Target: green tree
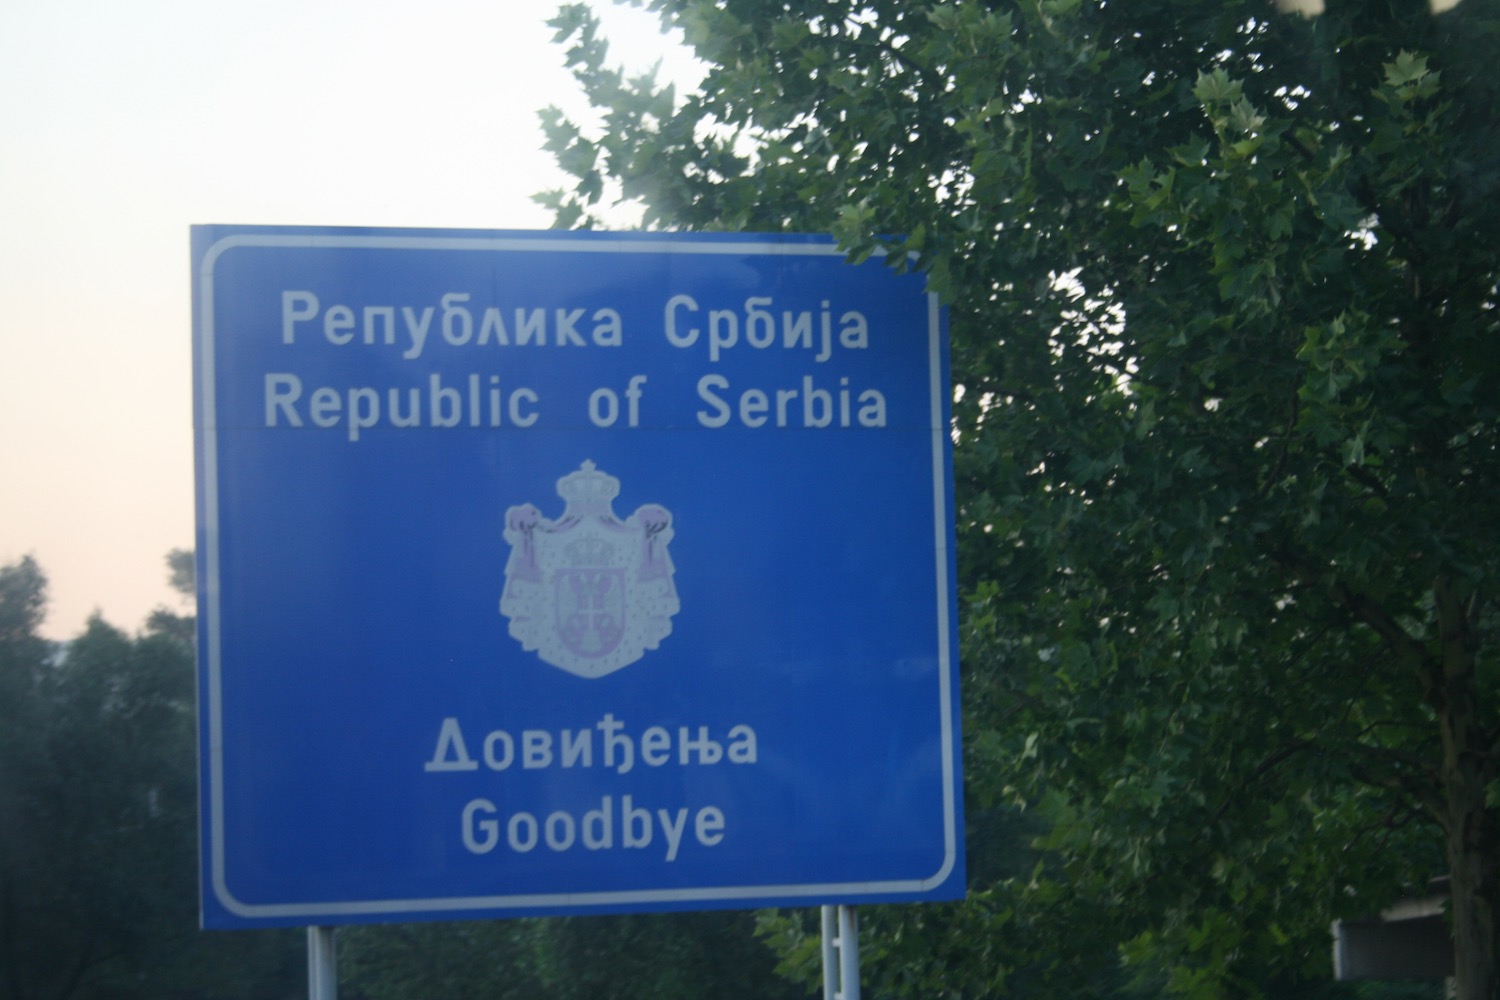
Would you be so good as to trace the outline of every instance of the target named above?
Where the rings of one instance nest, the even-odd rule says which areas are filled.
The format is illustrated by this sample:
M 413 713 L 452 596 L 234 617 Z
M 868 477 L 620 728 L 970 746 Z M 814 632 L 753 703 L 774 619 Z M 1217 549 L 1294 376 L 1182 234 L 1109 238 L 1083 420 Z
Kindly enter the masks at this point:
M 39 694 L 51 652 L 50 644 L 38 634 L 46 606 L 46 579 L 33 558 L 28 556 L 16 564 L 0 568 L 0 988 L 7 997 L 23 998 L 29 979 L 25 937 L 30 899 L 38 892 L 40 860 L 46 852 L 46 839 L 26 820 L 31 802 L 31 791 L 48 764 L 37 738 L 43 724 Z
M 415 1000 L 436 996 L 481 996 L 494 1000 L 660 1000 L 709 996 L 748 1000 L 799 1000 L 810 995 L 776 975 L 773 953 L 754 936 L 754 916 L 746 911 L 555 918 L 350 928 L 343 933 L 340 946 L 343 984 L 371 1000 Z
M 275 998 L 298 990 L 303 961 L 298 934 L 204 935 L 196 929 L 196 786 L 192 620 L 159 610 L 134 638 L 94 617 L 72 643 L 52 644 L 38 635 L 45 611 L 46 579 L 31 558 L 0 569 L 0 996 L 7 1000 Z
M 639 201 L 649 227 L 832 231 L 855 259 L 885 249 L 896 267 L 914 261 L 951 305 L 969 795 L 977 805 L 1026 809 L 1045 825 L 1034 875 L 983 886 L 944 919 L 965 931 L 946 968 L 892 988 L 960 997 L 997 989 L 1003 971 L 1069 995 L 1093 995 L 1116 960 L 1145 987 L 1188 996 L 1291 995 L 1289 983 L 1327 975 L 1327 921 L 1375 909 L 1432 874 L 1451 873 L 1459 997 L 1495 998 L 1500 859 L 1497 585 L 1500 563 L 1499 124 L 1500 80 L 1490 64 L 1500 32 L 1500 3 L 1470 0 L 1438 15 L 1420 0 L 1333 0 L 1319 17 L 1282 14 L 1264 0 L 951 0 L 649 0 L 708 65 L 703 87 L 688 95 L 608 69 L 604 44 L 585 7 L 566 7 L 554 23 L 600 120 L 595 128 L 544 113 L 550 146 L 577 186 L 545 197 L 563 226 L 601 225 L 612 197 Z M 887 936 L 939 940 L 929 917 L 890 915 Z
M 812 995 L 775 975 L 775 959 L 769 949 L 754 937 L 754 916 L 747 912 L 701 912 L 559 919 L 535 922 L 538 970 L 548 987 L 547 996 L 562 1000 L 653 1000 L 659 998 L 721 997 L 730 1000 L 798 1000 Z
M 193 600 L 196 594 L 196 568 L 194 551 L 185 549 L 172 549 L 165 558 L 169 573 L 169 584 L 184 600 Z
M 533 961 L 525 921 L 480 921 L 456 923 L 422 923 L 347 927 L 338 932 L 340 987 L 368 1000 L 416 1000 L 427 997 L 483 997 L 487 1000 L 524 1000 L 546 996 Z

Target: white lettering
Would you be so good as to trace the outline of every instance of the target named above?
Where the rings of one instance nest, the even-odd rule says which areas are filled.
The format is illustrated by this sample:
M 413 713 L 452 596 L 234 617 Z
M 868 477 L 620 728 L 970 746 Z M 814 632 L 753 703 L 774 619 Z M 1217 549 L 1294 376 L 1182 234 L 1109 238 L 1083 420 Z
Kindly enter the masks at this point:
M 842 348 L 849 349 L 868 349 L 868 322 L 862 313 L 855 311 L 848 311 L 843 314 L 840 319 L 841 324 L 839 341 Z
M 383 420 L 393 427 L 406 428 L 422 426 L 423 411 L 420 388 L 388 388 L 382 401 L 381 390 L 363 385 L 340 390 L 329 386 L 317 387 L 304 400 L 304 387 L 299 377 L 289 373 L 267 373 L 264 378 L 264 426 L 304 427 L 304 416 L 317 427 L 328 429 L 344 424 L 348 441 L 359 442 L 364 431 L 381 426 Z M 502 427 L 508 419 L 511 426 L 524 429 L 538 422 L 536 391 L 520 386 L 507 395 L 496 375 L 489 375 L 486 385 L 475 372 L 466 376 L 463 389 L 443 384 L 441 375 L 433 372 L 428 378 L 426 415 L 430 427 L 452 428 L 464 423 L 470 427 Z M 305 415 L 298 407 L 306 405 Z
M 581 347 L 585 346 L 585 342 L 577 330 L 575 324 L 583 316 L 584 310 L 580 308 L 568 311 L 559 308 L 555 310 L 555 333 L 556 343 L 560 346 L 566 343 Z
M 561 735 L 561 766 L 567 768 L 575 766 L 590 767 L 592 763 L 592 731 L 587 729 L 574 731 L 562 730 Z
M 606 714 L 596 727 L 604 737 L 604 767 L 615 767 L 616 747 L 621 749 L 621 761 L 617 768 L 619 774 L 629 773 L 633 765 L 634 746 L 630 736 L 619 735 L 624 723 L 615 719 L 612 714 Z
M 368 306 L 363 309 L 363 342 L 367 345 L 377 344 L 376 320 L 383 320 L 384 331 L 379 340 L 380 344 L 393 345 L 395 341 L 395 314 L 393 306 Z
M 729 422 L 731 409 L 725 401 L 714 394 L 714 390 L 728 390 L 729 380 L 721 375 L 711 374 L 701 377 L 698 383 L 698 396 L 715 408 L 715 412 L 711 413 L 700 409 L 696 416 L 701 425 L 711 428 L 723 427 Z
M 341 417 L 342 401 L 335 389 L 327 387 L 320 387 L 311 394 L 309 402 L 309 412 L 312 422 L 321 428 L 329 428 L 337 425 Z
M 807 312 L 795 313 L 783 311 L 783 347 L 790 348 L 801 346 L 810 349 L 812 345 L 812 319 L 811 314 Z
M 621 318 L 618 312 L 611 308 L 602 308 L 594 312 L 592 318 L 597 322 L 592 334 L 595 344 L 599 346 L 616 347 L 622 346 L 622 325 Z
M 619 402 L 618 397 L 613 390 L 606 388 L 598 388 L 589 396 L 589 418 L 594 425 L 600 427 L 610 427 L 618 420 Z
M 401 356 L 408 360 L 415 359 L 421 355 L 435 310 L 430 306 L 418 314 L 410 307 L 402 307 L 401 313 L 411 341 L 411 346 Z
M 459 392 L 455 389 L 441 385 L 441 375 L 435 372 L 429 376 L 429 425 L 433 427 L 450 428 L 456 426 L 460 420 L 462 403 Z
M 528 413 L 523 413 L 521 409 L 522 402 L 528 402 L 534 406 L 538 401 L 538 396 L 534 391 L 528 388 L 520 388 L 511 392 L 509 400 L 509 415 L 511 424 L 520 428 L 527 428 L 533 426 L 539 417 L 534 408 Z
M 691 346 L 696 342 L 699 332 L 696 326 L 679 335 L 677 331 L 677 309 L 684 308 L 693 312 L 698 311 L 698 304 L 691 296 L 680 294 L 672 297 L 666 304 L 664 312 L 664 329 L 667 339 L 673 346 L 683 348 Z
M 714 310 L 709 312 L 709 353 L 711 361 L 718 362 L 721 349 L 732 347 L 738 342 L 738 318 L 736 312 L 725 310 Z
M 457 718 L 447 717 L 441 724 L 433 757 L 423 766 L 426 772 L 470 771 L 477 770 L 479 764 L 469 756 Z
M 803 376 L 803 426 L 820 428 L 828 426 L 833 420 L 834 415 L 831 395 L 827 390 L 815 388 L 811 376 Z
M 538 825 L 534 816 L 525 812 L 520 812 L 513 815 L 507 825 L 507 838 L 509 846 L 519 853 L 527 853 L 536 846 L 538 839 Z
M 548 345 L 549 318 L 553 326 L 551 342 L 558 346 L 581 346 L 620 347 L 623 343 L 623 321 L 618 309 L 603 306 L 589 313 L 586 308 L 556 309 L 513 307 L 515 341 L 505 319 L 506 307 L 469 305 L 475 297 L 469 292 L 448 292 L 440 297 L 438 306 L 353 305 L 335 304 L 324 310 L 316 293 L 304 290 L 281 291 L 281 334 L 283 344 L 296 344 L 299 324 L 315 321 L 322 313 L 322 334 L 327 343 L 341 347 L 355 343 L 357 337 L 366 346 L 398 344 L 397 314 L 404 330 L 401 356 L 408 361 L 421 358 L 434 332 L 440 329 L 442 341 L 452 347 L 493 344 L 500 346 Z M 680 296 L 675 304 L 669 303 L 668 323 L 679 306 L 696 312 L 697 306 L 689 297 Z M 696 328 L 687 334 L 686 346 L 697 338 Z M 763 324 L 769 321 L 763 310 L 756 319 Z
M 657 725 L 643 731 L 640 741 L 640 759 L 646 764 L 653 767 L 662 766 L 670 760 L 671 738 L 667 730 Z
M 825 300 L 821 302 L 821 350 L 815 358 L 816 362 L 825 362 L 831 355 L 832 332 L 831 327 L 831 315 L 829 311 L 829 302 Z
M 462 814 L 462 838 L 464 845 L 472 854 L 487 854 L 496 847 L 499 840 L 498 821 L 494 819 L 483 819 L 475 821 L 475 814 L 482 813 L 488 816 L 496 816 L 497 810 L 493 802 L 485 799 L 475 799 L 466 806 Z
M 483 754 L 486 766 L 492 770 L 501 771 L 510 767 L 514 760 L 515 745 L 513 739 L 508 732 L 501 730 L 494 730 L 487 735 L 483 747 Z M 497 753 L 497 747 L 501 752 Z
M 736 405 L 731 404 L 730 382 L 724 375 L 710 374 L 699 378 L 696 392 L 704 405 L 695 413 L 698 424 L 710 428 L 725 427 L 735 416 L 743 427 L 756 428 L 770 424 L 779 428 L 795 426 L 810 429 L 863 427 L 874 428 L 887 426 L 886 397 L 877 389 L 864 389 L 855 394 L 846 376 L 840 378 L 836 389 L 821 385 L 810 375 L 804 375 L 799 386 L 768 391 L 758 388 L 746 388 L 739 393 Z
M 675 861 L 681 842 L 682 833 L 687 819 L 688 809 L 684 807 L 679 809 L 675 815 L 675 824 L 673 821 L 674 817 L 666 809 L 658 809 L 657 814 L 664 834 L 667 840 L 667 847 L 666 860 L 670 862 Z
M 403 428 L 420 426 L 420 390 L 413 388 L 407 390 L 407 407 L 404 416 L 400 411 L 400 390 L 393 388 L 388 391 L 389 417 L 392 426 Z
M 611 849 L 613 845 L 613 823 L 612 800 L 610 796 L 604 796 L 598 809 L 588 811 L 584 815 L 582 823 L 582 841 L 587 850 Z
M 697 739 L 691 738 L 689 727 L 684 726 L 679 728 L 679 761 L 685 765 L 691 763 L 692 752 L 697 751 L 699 764 L 711 765 L 718 763 L 723 757 L 723 747 L 716 741 L 709 738 L 708 726 L 699 726 Z
M 293 344 L 295 337 L 295 324 L 299 321 L 312 319 L 319 312 L 319 301 L 316 295 L 307 291 L 282 291 L 282 328 L 284 344 Z
M 644 848 L 650 845 L 653 834 L 651 813 L 645 808 L 637 809 L 633 807 L 632 796 L 627 795 L 622 797 L 622 843 L 625 848 Z
M 637 427 L 639 423 L 639 417 L 640 401 L 642 393 L 642 387 L 648 379 L 646 375 L 634 375 L 630 379 L 625 392 L 627 403 L 627 422 L 629 427 Z
M 769 400 L 765 393 L 758 389 L 751 388 L 742 393 L 739 406 L 740 421 L 746 426 L 753 428 L 763 426 L 767 419 L 765 415 L 769 408 Z
M 468 293 L 448 293 L 441 298 L 441 305 L 443 310 L 442 333 L 445 340 L 451 345 L 460 346 L 466 344 L 473 338 L 474 324 L 472 315 L 467 308 L 461 305 L 471 299 Z
M 601 766 L 625 774 L 638 762 L 655 769 L 676 763 L 681 766 L 714 766 L 726 761 L 736 764 L 754 764 L 758 756 L 755 730 L 745 724 L 735 725 L 721 738 L 708 725 L 678 726 L 675 733 L 664 725 L 651 725 L 634 738 L 626 729 L 625 722 L 608 713 L 592 727 L 552 730 L 528 728 L 515 735 L 509 730 L 497 728 L 485 733 L 478 761 L 470 753 L 458 718 L 449 716 L 441 721 L 433 753 L 423 766 L 427 772 L 465 772 L 478 770 L 480 761 L 490 771 L 507 771 L 518 763 L 525 770 L 595 767 L 594 736 L 599 735 Z
M 493 307 L 485 309 L 478 341 L 482 345 L 488 343 L 493 338 L 496 345 L 509 346 L 509 336 L 501 312 L 498 308 Z
M 660 842 L 665 862 L 676 862 L 685 844 L 694 842 L 704 847 L 715 847 L 725 839 L 726 819 L 723 810 L 716 806 L 704 806 L 694 811 L 684 806 L 673 809 L 638 806 L 632 795 L 621 796 L 617 815 L 615 797 L 607 795 L 580 817 L 565 809 L 553 810 L 540 822 L 536 813 L 519 810 L 503 820 L 495 803 L 487 798 L 474 798 L 461 811 L 460 836 L 466 851 L 481 855 L 493 852 L 500 845 L 502 824 L 506 845 L 515 853 L 526 854 L 543 844 L 554 853 L 566 852 L 580 845 L 587 851 L 613 850 L 617 845 L 625 849 L 642 850 Z M 690 828 L 693 839 L 686 840 Z
M 344 345 L 350 343 L 354 336 L 353 332 L 356 322 L 353 311 L 346 306 L 336 305 L 329 308 L 324 315 L 324 335 L 329 342 L 338 345 Z
M 548 816 L 544 828 L 545 839 L 548 847 L 555 851 L 563 851 L 572 847 L 576 836 L 575 822 L 571 814 L 561 811 L 555 811 Z
M 546 344 L 546 313 L 544 309 L 538 308 L 533 310 L 528 314 L 525 310 L 518 308 L 515 312 L 516 338 L 516 346 L 524 346 L 534 342 L 541 346 Z
M 756 734 L 752 728 L 744 724 L 735 726 L 729 730 L 730 742 L 728 748 L 728 757 L 731 762 L 738 764 L 754 764 L 757 759 L 757 747 Z
M 525 730 L 522 735 L 523 769 L 538 769 L 550 766 L 553 760 L 552 745 L 552 737 L 549 732 L 536 730 Z
M 380 405 L 378 392 L 371 388 L 351 388 L 348 393 L 349 407 L 348 439 L 352 442 L 359 440 L 361 430 L 376 426 L 380 415 Z
M 745 312 L 746 316 L 745 333 L 746 342 L 758 349 L 768 348 L 775 343 L 775 326 L 773 317 L 764 307 L 771 305 L 772 299 L 768 297 L 752 297 L 745 300 Z
M 284 373 L 267 373 L 265 377 L 265 427 L 277 427 L 277 414 L 278 408 L 290 426 L 299 427 L 303 426 L 301 419 L 294 409 L 294 405 L 302 394 L 302 383 L 296 375 Z
M 699 843 L 705 846 L 715 846 L 722 841 L 724 836 L 725 820 L 723 813 L 718 808 L 710 806 L 699 810 L 695 820 L 695 836 Z

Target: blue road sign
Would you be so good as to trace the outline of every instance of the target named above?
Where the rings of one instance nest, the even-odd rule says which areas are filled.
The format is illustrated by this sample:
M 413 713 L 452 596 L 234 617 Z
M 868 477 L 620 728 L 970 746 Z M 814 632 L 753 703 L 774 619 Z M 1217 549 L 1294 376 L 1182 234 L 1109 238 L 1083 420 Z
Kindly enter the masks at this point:
M 824 238 L 229 227 L 193 229 L 200 659 L 202 901 L 204 926 L 220 927 L 957 898 L 964 884 L 945 318 L 920 278 L 875 260 L 852 266 Z

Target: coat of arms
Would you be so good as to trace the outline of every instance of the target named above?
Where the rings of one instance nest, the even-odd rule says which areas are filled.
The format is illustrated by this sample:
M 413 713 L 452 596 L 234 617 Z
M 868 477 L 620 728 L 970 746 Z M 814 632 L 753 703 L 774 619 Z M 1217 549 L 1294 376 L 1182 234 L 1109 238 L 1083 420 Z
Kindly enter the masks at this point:
M 619 492 L 619 480 L 597 469 L 592 461 L 585 461 L 580 469 L 557 480 L 557 492 L 567 503 L 561 518 L 547 520 L 531 503 L 510 507 L 506 512 L 504 537 L 511 547 L 499 609 L 509 620 L 509 634 L 544 661 L 579 676 L 597 678 L 634 663 L 671 633 L 671 618 L 680 609 L 667 548 L 673 536 L 670 512 L 658 505 L 643 505 L 623 522 L 615 516 L 611 504 Z

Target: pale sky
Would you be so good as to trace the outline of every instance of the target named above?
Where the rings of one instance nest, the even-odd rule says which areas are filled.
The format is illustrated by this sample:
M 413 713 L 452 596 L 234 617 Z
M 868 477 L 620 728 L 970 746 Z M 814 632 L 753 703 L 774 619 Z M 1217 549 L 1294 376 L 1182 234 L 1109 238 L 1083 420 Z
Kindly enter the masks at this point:
M 189 225 L 213 223 L 540 229 L 551 219 L 529 196 L 566 183 L 542 148 L 536 111 L 551 103 L 579 113 L 585 107 L 545 24 L 557 5 L 553 0 L 387 0 L 0 0 L 0 565 L 34 554 L 51 581 L 47 636 L 70 639 L 96 609 L 113 625 L 135 631 L 155 606 L 181 607 L 166 585 L 165 554 L 194 540 Z M 612 41 L 612 58 L 639 72 L 666 56 L 665 70 L 678 80 L 693 80 L 692 63 L 650 16 L 595 0 Z

